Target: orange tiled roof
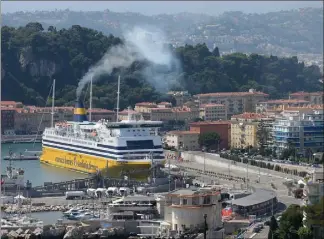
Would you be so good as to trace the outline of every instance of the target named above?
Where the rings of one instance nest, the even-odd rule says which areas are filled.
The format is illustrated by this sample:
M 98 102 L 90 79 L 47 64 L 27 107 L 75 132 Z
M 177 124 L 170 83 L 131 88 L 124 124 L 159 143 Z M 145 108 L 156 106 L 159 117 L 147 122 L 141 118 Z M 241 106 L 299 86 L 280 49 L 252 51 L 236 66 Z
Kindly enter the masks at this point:
M 161 102 L 159 103 L 157 104 L 159 105 L 173 105 L 169 102 Z
M 176 107 L 172 108 L 172 111 L 175 112 L 190 112 L 193 110 L 191 108 L 187 107 Z
M 236 115 L 234 115 L 230 118 L 234 118 L 249 119 L 257 119 L 268 118 L 270 117 L 264 114 L 257 113 L 245 112 L 244 112 L 244 113 Z
M 183 135 L 200 134 L 198 133 L 200 132 L 190 131 L 170 131 L 166 133 L 168 134 Z
M 129 111 L 131 113 L 139 113 L 133 110 L 130 110 L 126 109 L 124 110 L 119 112 L 119 115 L 128 115 Z
M 172 112 L 172 109 L 170 108 L 160 108 L 156 107 L 158 108 L 151 108 L 151 111 L 167 111 Z
M 288 107 L 284 110 L 296 110 L 311 109 L 322 109 L 322 110 L 324 109 L 324 105 L 322 104 L 319 104 L 315 105 L 309 105 L 301 107 Z
M 3 111 L 16 111 L 16 108 L 10 107 L 1 107 L 0 110 Z
M 194 96 L 199 97 L 218 97 L 235 96 L 243 96 L 256 95 L 265 96 L 269 96 L 268 94 L 261 92 L 258 91 L 254 92 L 222 92 L 212 93 L 198 94 Z
M 229 121 L 223 120 L 219 120 L 221 121 L 203 121 L 195 122 L 188 124 L 191 126 L 195 126 L 208 125 L 212 125 L 227 124 L 231 124 L 231 122 Z
M 302 100 L 296 99 L 279 99 L 275 100 L 271 100 L 263 102 L 259 102 L 262 103 L 276 103 L 280 104 L 283 103 L 281 104 L 288 103 L 309 103 L 309 101 Z
M 315 95 L 324 95 L 324 92 L 307 92 L 301 91 L 299 92 L 291 93 L 290 96 L 300 96 Z
M 137 106 L 157 106 L 157 104 L 156 103 L 148 102 L 141 102 L 134 104 Z

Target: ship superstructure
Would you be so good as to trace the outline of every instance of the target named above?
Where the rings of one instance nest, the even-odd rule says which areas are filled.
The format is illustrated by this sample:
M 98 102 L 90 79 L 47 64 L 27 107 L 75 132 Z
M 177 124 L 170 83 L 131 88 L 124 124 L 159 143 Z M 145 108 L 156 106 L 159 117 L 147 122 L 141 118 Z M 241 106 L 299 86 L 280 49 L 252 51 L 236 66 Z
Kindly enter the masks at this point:
M 158 164 L 164 162 L 164 156 L 162 146 L 162 141 L 158 131 L 162 124 L 162 121 L 145 121 L 141 115 L 133 114 L 129 111 L 128 119 L 118 122 L 110 122 L 103 120 L 96 122 L 89 122 L 82 102 L 77 101 L 74 111 L 74 118 L 72 122 L 66 122 L 58 123 L 44 131 L 42 141 L 43 152 L 40 158 L 41 162 L 78 171 L 90 173 L 95 173 L 101 170 L 107 170 L 109 175 L 113 177 L 120 177 L 123 173 L 130 176 L 133 174 L 145 176 L 152 165 Z

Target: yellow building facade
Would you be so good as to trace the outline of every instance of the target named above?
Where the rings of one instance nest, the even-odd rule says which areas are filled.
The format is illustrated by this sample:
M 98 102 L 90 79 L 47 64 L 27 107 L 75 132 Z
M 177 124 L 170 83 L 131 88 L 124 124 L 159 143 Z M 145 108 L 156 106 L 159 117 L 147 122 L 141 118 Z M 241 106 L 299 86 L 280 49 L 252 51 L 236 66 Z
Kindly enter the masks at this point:
M 231 148 L 236 149 L 244 149 L 248 147 L 254 147 L 254 148 L 258 147 L 258 143 L 257 132 L 258 126 L 261 121 L 262 120 L 266 122 L 268 124 L 274 120 L 274 119 L 267 116 L 263 114 L 253 113 L 242 113 L 244 114 L 236 115 L 232 116 L 231 121 Z

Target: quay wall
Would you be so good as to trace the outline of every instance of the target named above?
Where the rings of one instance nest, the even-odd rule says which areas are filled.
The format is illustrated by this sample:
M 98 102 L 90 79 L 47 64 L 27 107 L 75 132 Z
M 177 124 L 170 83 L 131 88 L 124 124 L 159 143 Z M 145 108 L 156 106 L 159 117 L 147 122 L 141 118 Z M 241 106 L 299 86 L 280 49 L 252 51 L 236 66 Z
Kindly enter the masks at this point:
M 1 143 L 25 143 L 37 141 L 35 142 L 41 142 L 42 138 L 42 135 L 2 135 L 1 138 Z

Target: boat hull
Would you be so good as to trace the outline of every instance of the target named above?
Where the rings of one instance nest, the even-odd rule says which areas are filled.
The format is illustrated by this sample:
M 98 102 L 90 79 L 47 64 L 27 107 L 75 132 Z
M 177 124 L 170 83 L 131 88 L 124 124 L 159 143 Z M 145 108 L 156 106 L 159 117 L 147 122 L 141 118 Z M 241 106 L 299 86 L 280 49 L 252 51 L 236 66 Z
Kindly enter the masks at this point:
M 66 168 L 70 170 L 93 174 L 99 172 L 97 171 L 102 171 L 110 177 L 119 178 L 125 175 L 129 176 L 129 179 L 135 178 L 138 179 L 146 179 L 149 175 L 151 166 L 151 162 L 147 161 L 135 160 L 124 162 L 119 162 L 115 159 L 101 157 L 80 153 L 72 152 L 65 150 L 44 146 L 42 154 L 40 158 L 40 162 L 46 164 L 62 168 Z

